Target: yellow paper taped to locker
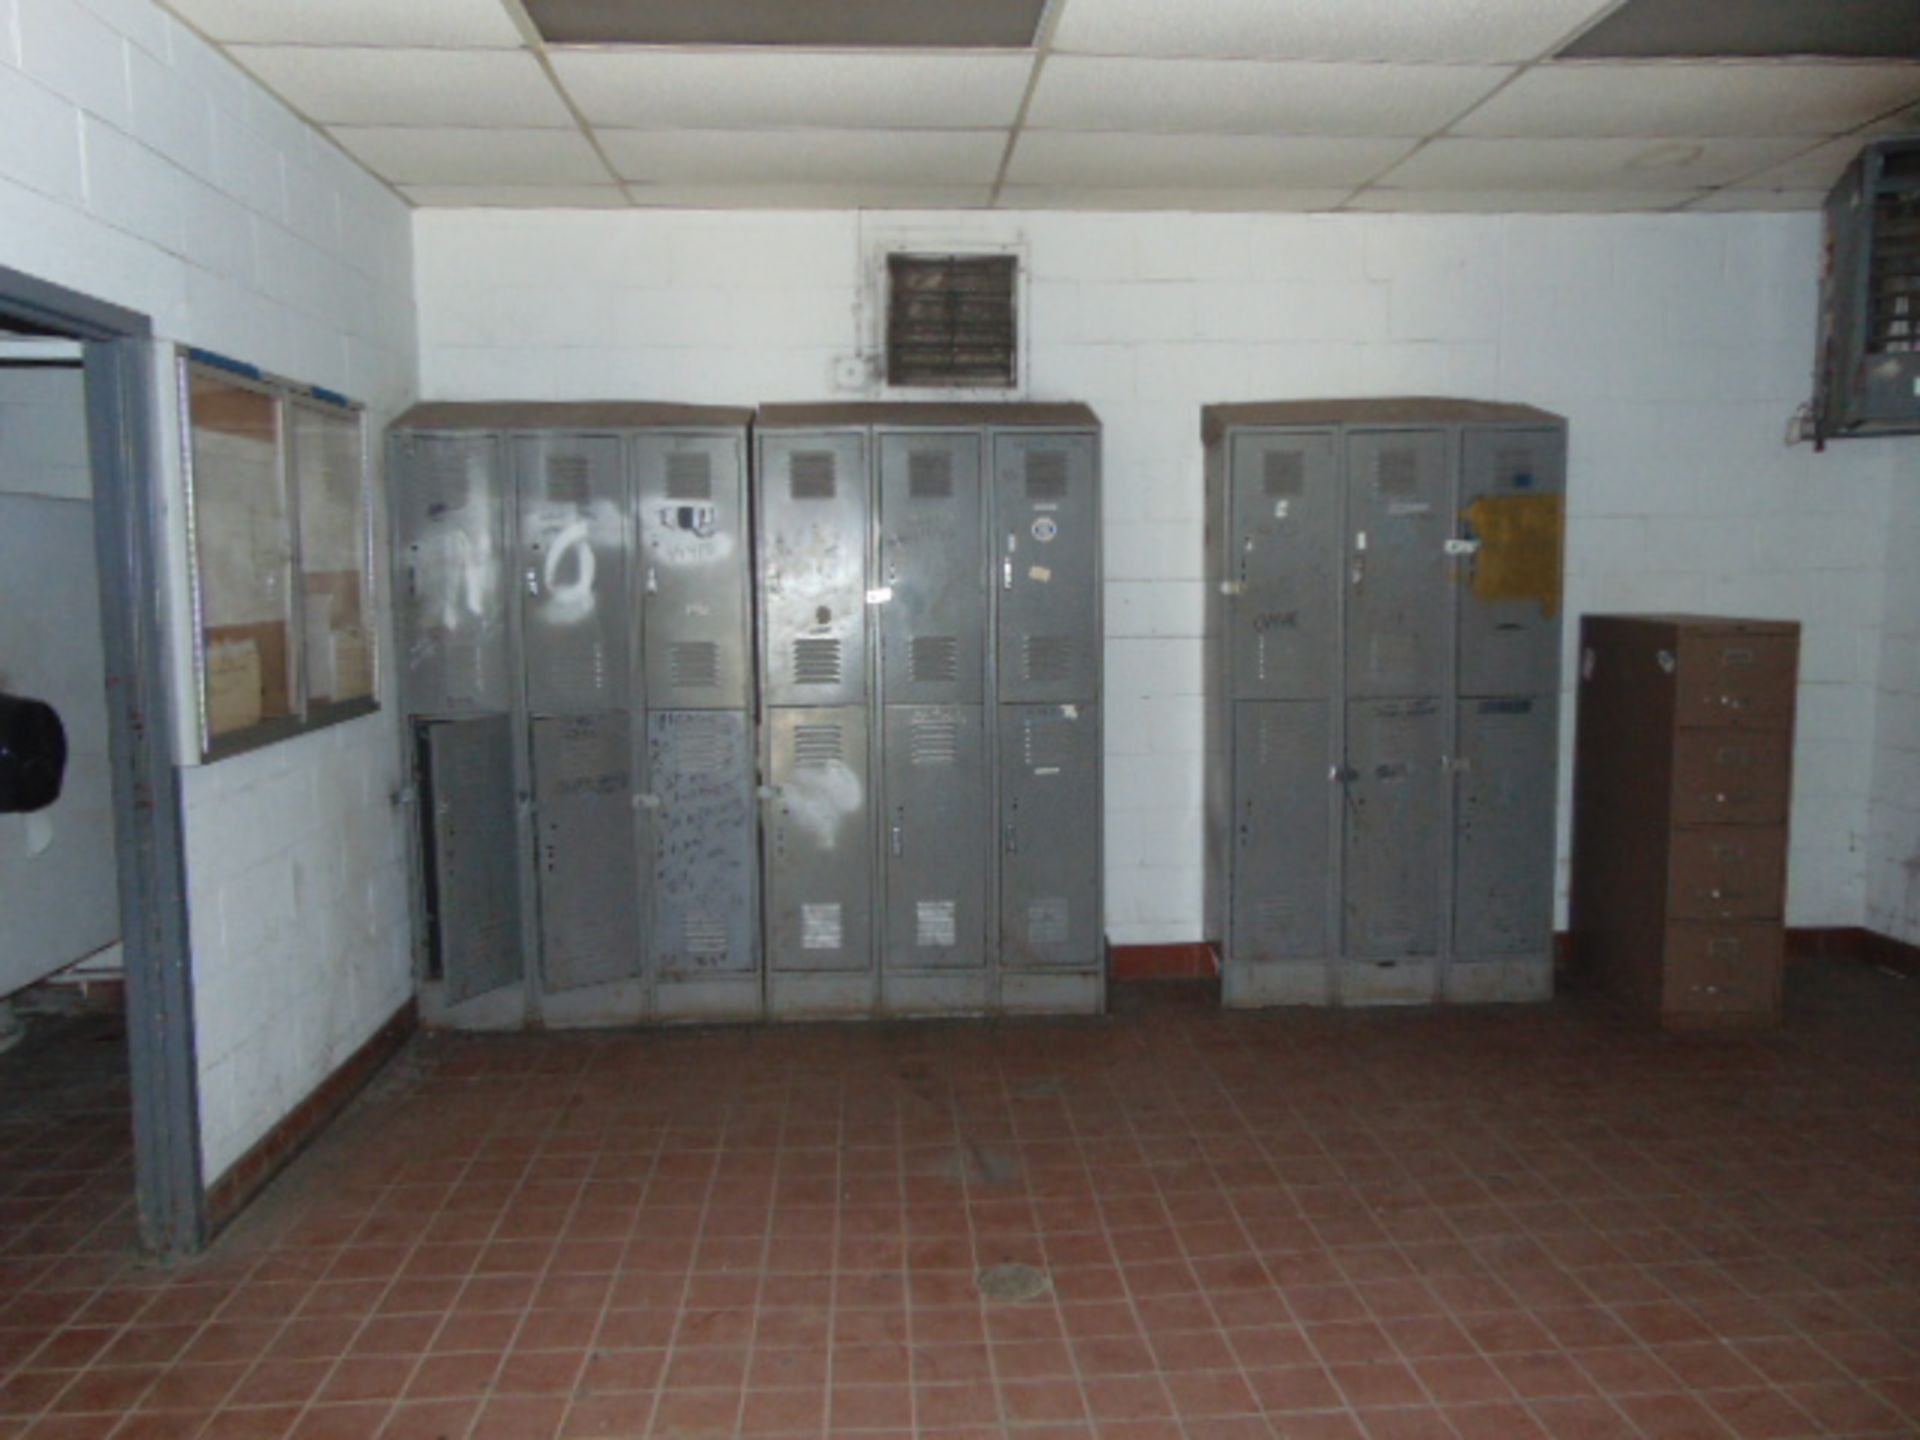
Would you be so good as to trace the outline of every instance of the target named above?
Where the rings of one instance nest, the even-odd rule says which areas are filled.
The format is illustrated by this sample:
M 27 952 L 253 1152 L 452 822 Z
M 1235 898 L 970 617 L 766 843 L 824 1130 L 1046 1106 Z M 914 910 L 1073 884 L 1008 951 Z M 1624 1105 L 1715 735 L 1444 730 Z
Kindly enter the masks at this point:
M 1492 602 L 1535 600 L 1549 618 L 1557 613 L 1561 601 L 1564 518 L 1564 498 L 1559 495 L 1504 495 L 1483 497 L 1468 508 L 1464 516 L 1481 543 L 1472 568 L 1472 591 L 1477 600 Z

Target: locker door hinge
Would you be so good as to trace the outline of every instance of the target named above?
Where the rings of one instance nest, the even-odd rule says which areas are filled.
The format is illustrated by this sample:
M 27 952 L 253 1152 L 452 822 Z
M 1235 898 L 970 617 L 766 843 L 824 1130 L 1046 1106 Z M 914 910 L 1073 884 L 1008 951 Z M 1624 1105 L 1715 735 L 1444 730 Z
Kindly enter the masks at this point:
M 418 802 L 419 796 L 417 788 L 409 783 L 394 788 L 390 793 L 390 804 L 395 808 L 401 808 L 411 806 Z

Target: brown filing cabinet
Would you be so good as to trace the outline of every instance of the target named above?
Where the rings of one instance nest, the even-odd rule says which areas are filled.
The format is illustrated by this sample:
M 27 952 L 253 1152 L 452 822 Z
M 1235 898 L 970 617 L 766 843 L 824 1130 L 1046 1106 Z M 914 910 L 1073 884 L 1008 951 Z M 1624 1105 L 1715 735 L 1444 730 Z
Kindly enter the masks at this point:
M 1577 726 L 1570 914 L 1575 964 L 1582 973 L 1672 1029 L 1771 1024 L 1778 1021 L 1783 962 L 1786 845 L 1799 629 L 1791 623 L 1688 615 L 1591 615 L 1582 623 Z

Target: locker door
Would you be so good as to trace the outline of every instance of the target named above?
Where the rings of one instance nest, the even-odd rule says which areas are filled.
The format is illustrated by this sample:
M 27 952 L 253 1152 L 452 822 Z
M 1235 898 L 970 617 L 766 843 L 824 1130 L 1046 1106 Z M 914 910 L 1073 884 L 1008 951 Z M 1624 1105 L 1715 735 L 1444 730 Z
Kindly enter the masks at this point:
M 1346 637 L 1347 693 L 1355 697 L 1413 697 L 1440 693 L 1444 687 L 1450 603 L 1445 543 L 1451 536 L 1451 504 L 1445 431 L 1352 431 L 1347 440 Z
M 1463 700 L 1459 703 L 1457 741 L 1460 769 L 1457 787 L 1454 923 L 1454 954 L 1470 961 L 1485 955 L 1546 953 L 1551 947 L 1555 872 L 1555 799 L 1558 734 L 1555 702 L 1547 697 Z
M 509 706 L 506 531 L 508 495 L 497 441 L 491 436 L 402 435 L 395 444 L 395 547 L 398 558 L 396 585 L 405 703 L 411 713 L 445 713 L 478 710 L 505 711 Z
M 1348 705 L 1344 897 L 1344 953 L 1359 959 L 1435 954 L 1438 949 L 1447 846 L 1443 830 L 1442 715 L 1435 700 L 1355 701 Z
M 866 610 L 869 491 L 864 440 L 859 435 L 772 435 L 762 440 L 762 465 L 756 482 L 760 499 L 759 534 L 767 704 L 821 707 L 862 703 L 866 696 Z
M 626 714 L 607 713 L 591 716 L 531 720 L 540 945 L 544 988 L 559 991 L 628 978 L 639 973 L 637 875 L 630 727 Z
M 519 499 L 522 626 L 528 707 L 533 714 L 576 714 L 624 708 L 629 704 L 629 591 L 627 587 L 627 495 L 620 442 L 613 438 L 557 434 L 515 437 L 513 447 Z
M 661 709 L 743 709 L 751 705 L 744 455 L 740 437 L 650 434 L 636 441 L 639 590 L 643 596 L 645 685 L 649 706 Z
M 1233 592 L 1226 609 L 1236 698 L 1244 699 L 1307 699 L 1333 693 L 1337 627 L 1339 495 L 1332 434 L 1328 432 L 1277 434 L 1246 433 L 1235 438 L 1232 451 L 1230 567 Z
M 427 913 L 431 952 L 449 1001 L 459 1003 L 522 979 L 517 831 L 513 771 L 513 731 L 509 716 L 418 724 L 419 771 L 426 783 Z
M 1459 593 L 1459 694 L 1470 696 L 1553 694 L 1558 688 L 1564 487 L 1564 438 L 1558 430 L 1511 431 L 1470 428 L 1463 433 L 1460 505 L 1461 538 L 1478 542 L 1479 550 L 1464 561 Z
M 769 961 L 775 968 L 791 971 L 858 971 L 870 969 L 873 848 L 870 821 L 866 712 L 858 708 L 782 709 L 768 712 L 771 783 L 776 793 L 771 804 L 766 842 Z
M 881 641 L 882 691 L 885 703 L 979 704 L 984 694 L 983 658 L 987 614 L 983 548 L 980 443 L 978 435 L 891 435 L 880 436 L 880 509 L 879 586 L 892 594 L 877 610 Z
M 1230 959 L 1237 962 L 1328 956 L 1332 873 L 1330 830 L 1330 705 L 1324 702 L 1244 702 L 1235 706 L 1233 906 Z
M 1102 962 L 1102 918 L 1099 912 L 1100 738 L 1097 707 L 1086 705 L 1002 706 L 999 718 L 1001 794 L 1001 955 L 1004 969 L 1097 968 Z
M 654 800 L 651 947 L 658 973 L 679 977 L 751 972 L 756 964 L 754 889 L 754 759 L 748 718 L 744 712 L 658 711 L 648 714 L 648 778 Z
M 981 708 L 977 706 L 891 706 L 885 710 L 885 833 L 887 969 L 904 970 L 982 966 L 985 961 L 987 859 L 991 845 Z
M 1099 653 L 1096 440 L 1091 435 L 1002 433 L 995 436 L 995 582 L 999 589 L 998 673 L 1001 701 L 1091 701 L 1098 698 Z

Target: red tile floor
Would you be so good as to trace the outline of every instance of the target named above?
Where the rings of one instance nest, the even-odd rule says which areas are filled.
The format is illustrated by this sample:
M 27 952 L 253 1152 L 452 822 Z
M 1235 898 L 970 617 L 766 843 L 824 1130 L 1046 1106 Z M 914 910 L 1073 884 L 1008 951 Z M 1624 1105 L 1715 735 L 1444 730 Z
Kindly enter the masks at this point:
M 1837 964 L 1795 970 L 1788 1029 L 1765 1037 L 1663 1037 L 1578 996 L 1535 1009 L 1224 1015 L 1175 988 L 1124 995 L 1107 1021 L 422 1038 L 204 1259 L 155 1269 L 131 1254 L 123 1118 L 106 1112 L 109 1085 L 19 1089 L 14 1056 L 0 1080 L 0 1440 L 551 1440 L 555 1437 L 877 1436 L 1240 1440 L 1244 1437 L 1767 1437 L 1920 1435 L 1920 985 Z M 1052 1290 L 1026 1304 L 982 1301 L 976 1271 L 1009 1260 L 1045 1267 Z

